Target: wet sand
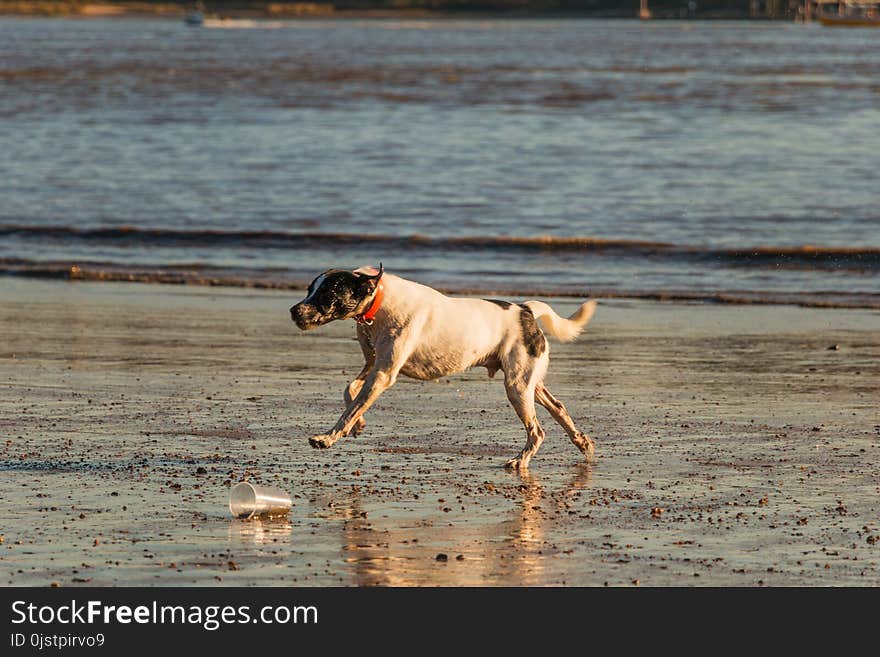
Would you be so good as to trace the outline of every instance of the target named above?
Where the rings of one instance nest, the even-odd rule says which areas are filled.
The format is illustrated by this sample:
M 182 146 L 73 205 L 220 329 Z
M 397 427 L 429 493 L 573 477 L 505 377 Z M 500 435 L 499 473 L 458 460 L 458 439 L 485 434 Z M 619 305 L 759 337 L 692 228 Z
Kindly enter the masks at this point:
M 548 385 L 596 442 L 597 457 L 588 465 L 543 410 L 538 411 L 548 437 L 526 476 L 500 467 L 525 441 L 498 381 L 477 370 L 433 384 L 402 379 L 367 415 L 367 432 L 324 451 L 310 449 L 306 438 L 329 428 L 341 412 L 341 390 L 361 366 L 351 322 L 301 335 L 288 319 L 287 308 L 299 296 L 275 291 L 5 279 L 0 280 L 0 581 L 7 585 L 626 585 L 878 585 L 880 573 L 880 313 L 869 311 L 605 301 L 579 342 L 553 346 Z M 294 495 L 294 508 L 284 521 L 238 521 L 227 517 L 228 486 L 242 479 L 283 487 Z M 553 306 L 570 312 L 573 300 L 559 300 Z

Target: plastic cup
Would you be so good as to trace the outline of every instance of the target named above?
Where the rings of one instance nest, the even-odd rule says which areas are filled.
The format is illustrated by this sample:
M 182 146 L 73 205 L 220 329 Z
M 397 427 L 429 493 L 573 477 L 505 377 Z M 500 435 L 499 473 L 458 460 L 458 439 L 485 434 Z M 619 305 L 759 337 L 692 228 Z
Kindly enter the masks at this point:
M 280 516 L 287 515 L 292 505 L 292 501 L 290 495 L 278 489 L 255 485 L 248 482 L 240 482 L 230 490 L 229 507 L 230 511 L 234 518 L 247 519 L 263 516 Z

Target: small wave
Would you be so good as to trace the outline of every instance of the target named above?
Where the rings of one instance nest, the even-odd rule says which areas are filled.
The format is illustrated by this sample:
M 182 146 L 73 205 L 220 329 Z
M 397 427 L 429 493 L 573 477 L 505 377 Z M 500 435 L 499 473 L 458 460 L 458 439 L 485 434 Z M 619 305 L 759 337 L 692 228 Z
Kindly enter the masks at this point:
M 217 18 L 206 18 L 203 22 L 203 27 L 213 29 L 276 29 L 289 26 L 287 22 L 280 21 L 245 19 Z
M 41 262 L 12 258 L 0 259 L 0 275 L 79 281 L 101 281 L 252 288 L 302 291 L 307 287 L 310 278 L 299 278 L 295 273 L 287 271 L 255 269 L 231 269 L 206 265 L 172 265 L 159 267 L 93 262 Z M 506 286 L 489 283 L 473 285 L 451 285 L 442 283 L 433 285 L 443 293 L 456 295 L 501 296 L 518 299 L 539 297 L 608 298 L 640 299 L 673 302 L 760 305 L 795 305 L 803 307 L 869 309 L 880 310 L 880 293 L 836 291 L 790 292 L 760 291 L 648 290 L 644 289 L 564 288 L 517 282 Z
M 378 250 L 415 252 L 429 250 L 435 253 L 466 251 L 545 253 L 567 253 L 694 261 L 705 265 L 838 270 L 857 272 L 880 272 L 880 247 L 818 246 L 814 245 L 782 246 L 761 245 L 749 247 L 722 248 L 653 241 L 554 236 L 457 236 L 435 237 L 416 234 L 402 235 L 313 232 L 289 232 L 266 230 L 244 231 L 228 231 L 205 229 L 147 229 L 122 226 L 83 229 L 61 226 L 8 226 L 0 226 L 0 237 L 13 237 L 25 240 L 50 240 L 56 242 L 81 242 L 116 246 L 211 247 L 278 249 L 327 249 L 368 245 Z

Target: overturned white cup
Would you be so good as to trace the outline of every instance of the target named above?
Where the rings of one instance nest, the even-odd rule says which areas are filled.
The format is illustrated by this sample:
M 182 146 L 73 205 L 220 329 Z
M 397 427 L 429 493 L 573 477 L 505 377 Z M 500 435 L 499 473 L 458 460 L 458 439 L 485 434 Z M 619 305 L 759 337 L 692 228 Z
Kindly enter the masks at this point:
M 248 482 L 240 482 L 231 488 L 229 502 L 229 509 L 234 518 L 247 519 L 263 516 L 280 516 L 287 515 L 292 505 L 292 501 L 290 495 L 278 489 L 252 484 Z

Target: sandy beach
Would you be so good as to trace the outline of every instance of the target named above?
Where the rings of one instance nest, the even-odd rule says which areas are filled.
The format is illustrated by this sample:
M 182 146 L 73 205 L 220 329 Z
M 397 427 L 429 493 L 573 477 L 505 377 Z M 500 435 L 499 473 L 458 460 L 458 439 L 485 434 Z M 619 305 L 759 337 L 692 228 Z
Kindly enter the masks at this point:
M 597 457 L 588 465 L 546 414 L 541 416 L 549 437 L 523 477 L 500 467 L 525 441 L 499 381 L 489 381 L 481 370 L 433 383 L 402 380 L 370 410 L 366 432 L 321 452 L 308 447 L 307 437 L 327 430 L 341 411 L 341 391 L 362 364 L 351 322 L 300 334 L 286 312 L 299 295 L 245 289 L 4 279 L 0 283 L 0 427 L 2 431 L 0 580 L 7 585 L 614 585 L 875 585 L 880 583 L 880 376 L 880 314 L 869 311 L 603 301 L 585 335 L 576 344 L 553 344 L 549 384 L 596 443 Z M 290 490 L 295 503 L 287 521 L 233 521 L 225 508 L 229 486 L 243 478 Z M 563 312 L 574 308 L 572 300 L 549 300 Z

